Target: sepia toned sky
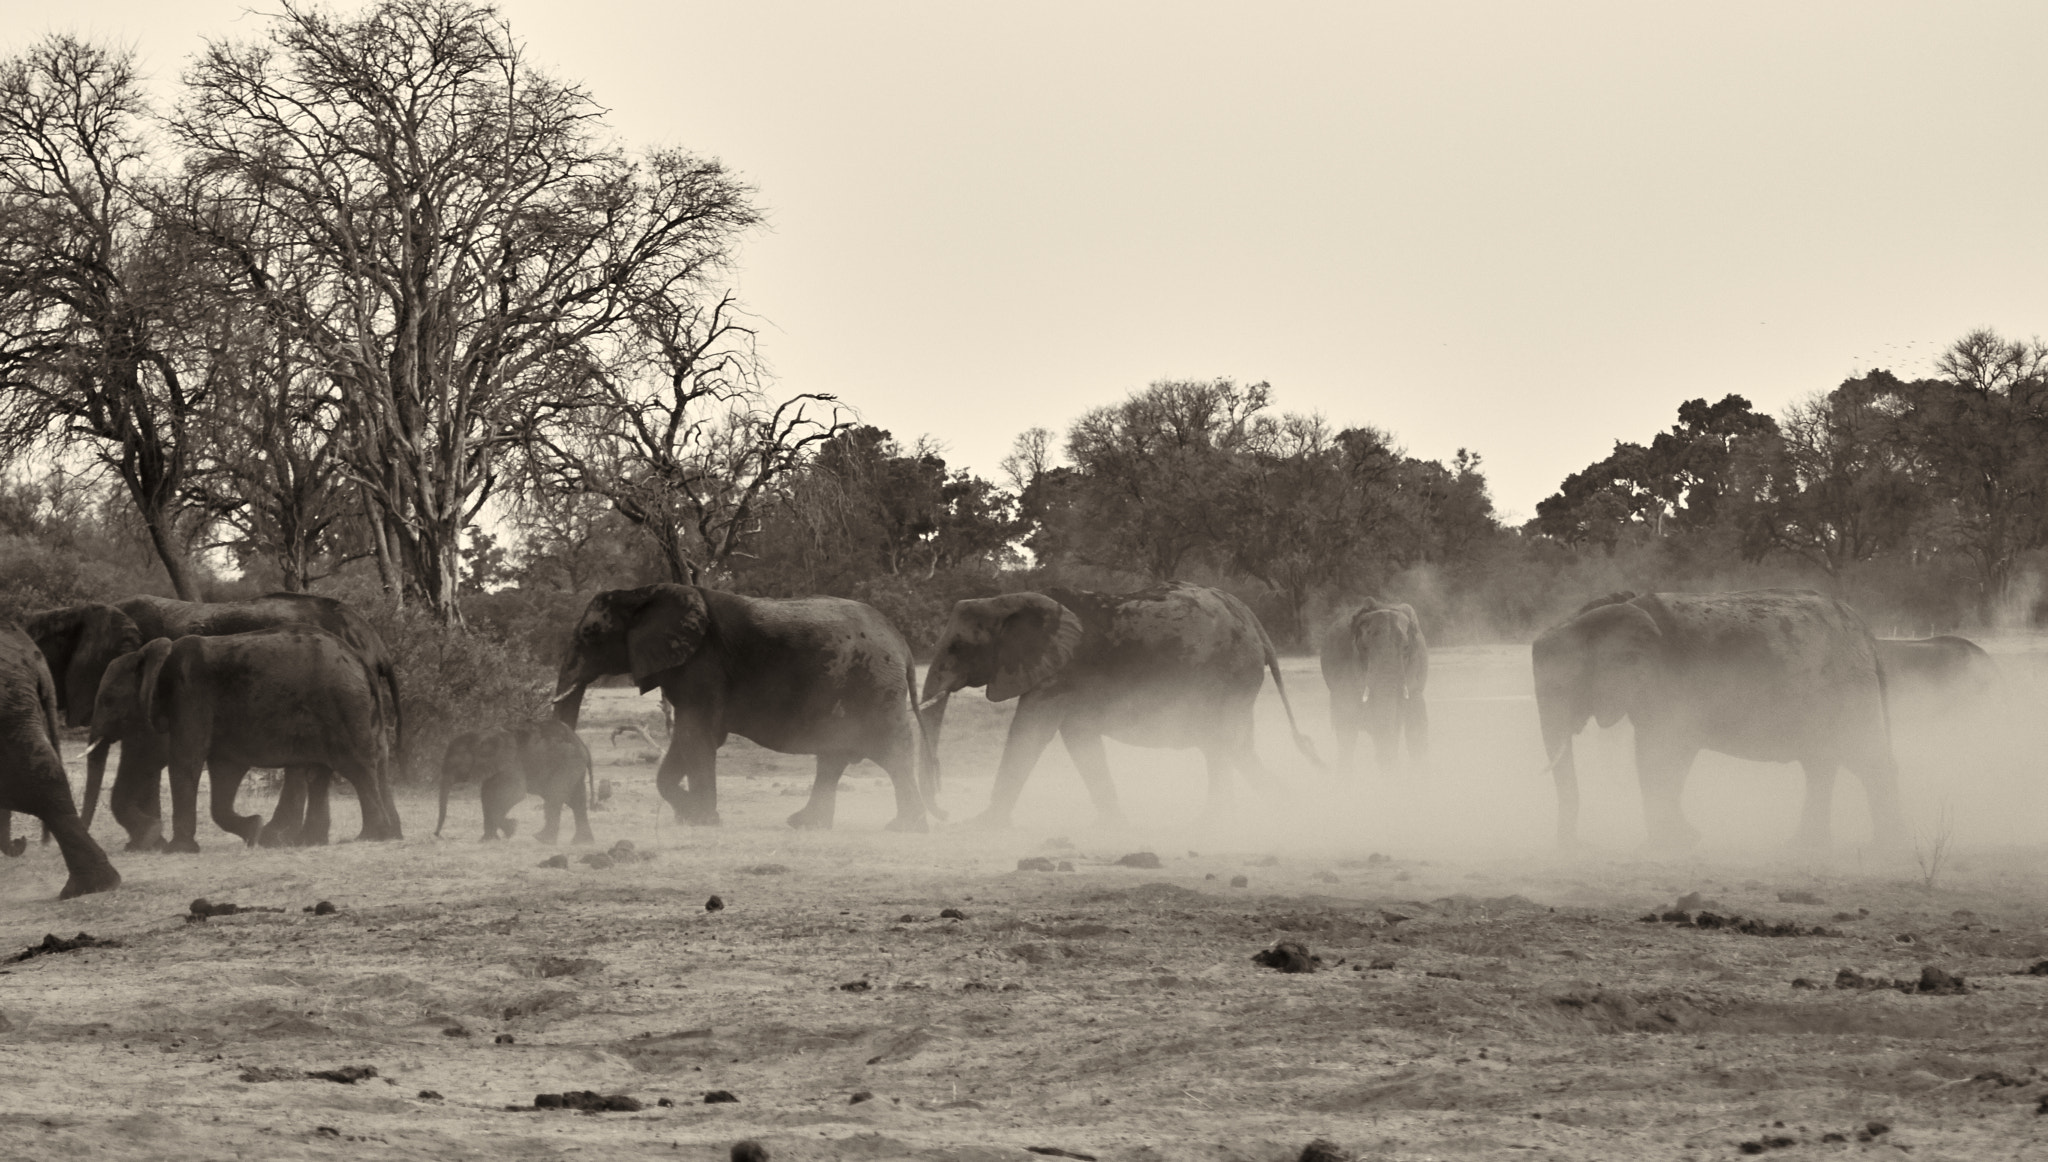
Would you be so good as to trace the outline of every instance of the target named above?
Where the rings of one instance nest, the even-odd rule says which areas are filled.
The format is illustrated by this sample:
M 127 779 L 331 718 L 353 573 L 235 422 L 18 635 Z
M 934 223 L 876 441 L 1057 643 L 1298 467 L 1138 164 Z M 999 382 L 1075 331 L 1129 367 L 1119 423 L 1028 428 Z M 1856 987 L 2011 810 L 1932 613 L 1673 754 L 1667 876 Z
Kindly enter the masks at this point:
M 1770 411 L 1872 366 L 1920 374 L 1938 349 L 1977 325 L 2024 337 L 2048 332 L 2048 11 L 2043 3 L 1199 3 L 726 2 L 508 0 L 500 6 L 538 63 L 591 89 L 624 142 L 673 144 L 720 157 L 755 184 L 772 223 L 747 243 L 740 280 L 783 391 L 833 391 L 906 441 L 930 432 L 954 463 L 993 477 L 1015 434 L 1035 424 L 1053 428 L 1162 376 L 1271 381 L 1280 407 L 1390 429 L 1415 456 L 1481 453 L 1501 509 L 1522 518 L 1571 471 L 1671 423 L 1680 400 L 1739 392 Z M 132 45 L 166 97 L 201 36 L 257 36 L 264 0 L 12 0 L 0 50 L 56 28 Z

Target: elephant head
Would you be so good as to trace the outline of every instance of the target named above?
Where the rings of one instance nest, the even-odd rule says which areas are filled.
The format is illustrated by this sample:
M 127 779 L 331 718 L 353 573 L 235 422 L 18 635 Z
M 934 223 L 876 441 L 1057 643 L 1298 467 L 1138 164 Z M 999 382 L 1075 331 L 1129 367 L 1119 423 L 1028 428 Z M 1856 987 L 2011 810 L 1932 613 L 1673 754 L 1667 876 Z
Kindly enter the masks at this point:
M 1650 614 L 1635 604 L 1611 603 L 1598 605 L 1541 635 L 1532 646 L 1532 661 L 1540 724 L 1547 757 L 1559 793 L 1559 839 L 1571 843 L 1576 830 L 1577 790 L 1572 740 L 1590 718 L 1603 727 L 1612 727 L 1657 689 L 1663 669 L 1663 634 Z
M 1070 610 L 1045 594 L 1027 592 L 956 602 L 923 683 L 920 715 L 931 779 L 926 797 L 934 798 L 937 787 L 937 749 L 949 697 L 954 691 L 971 686 L 985 686 L 989 701 L 999 702 L 1018 697 L 1055 680 L 1069 663 L 1084 633 L 1080 619 Z
M 1413 616 L 1404 609 L 1387 607 L 1366 609 L 1353 618 L 1351 625 L 1351 644 L 1362 670 L 1368 690 L 1378 699 L 1383 691 L 1396 698 L 1405 698 L 1409 694 L 1407 684 L 1420 644 L 1418 627 Z
M 36 613 L 27 618 L 24 627 L 43 653 L 56 684 L 59 705 L 66 726 L 77 727 L 89 724 L 101 678 L 114 659 L 142 647 L 142 635 L 134 622 L 117 607 L 101 604 L 85 604 Z
M 664 583 L 635 589 L 603 591 L 593 598 L 574 630 L 560 671 L 554 699 L 556 718 L 573 729 L 577 725 L 583 693 L 589 683 L 605 676 L 630 672 L 642 694 L 658 685 L 662 674 L 686 664 L 701 646 L 711 626 L 710 612 L 701 591 L 693 587 Z

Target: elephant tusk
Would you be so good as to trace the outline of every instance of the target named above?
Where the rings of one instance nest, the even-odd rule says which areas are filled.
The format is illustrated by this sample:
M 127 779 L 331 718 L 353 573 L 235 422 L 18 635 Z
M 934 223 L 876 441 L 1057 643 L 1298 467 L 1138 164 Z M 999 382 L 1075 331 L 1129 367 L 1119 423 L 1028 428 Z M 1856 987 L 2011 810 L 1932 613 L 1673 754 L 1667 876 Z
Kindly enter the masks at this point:
M 575 695 L 582 693 L 583 687 L 579 686 L 575 686 L 558 693 L 551 700 L 551 705 L 557 705 Z

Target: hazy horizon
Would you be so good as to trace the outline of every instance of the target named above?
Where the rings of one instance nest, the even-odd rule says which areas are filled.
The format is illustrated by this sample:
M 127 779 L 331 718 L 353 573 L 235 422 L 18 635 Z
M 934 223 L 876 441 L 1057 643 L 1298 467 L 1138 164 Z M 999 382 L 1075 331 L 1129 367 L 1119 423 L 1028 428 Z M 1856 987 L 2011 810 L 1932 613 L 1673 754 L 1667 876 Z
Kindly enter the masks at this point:
M 1643 440 L 1671 423 L 1682 399 L 1740 393 L 1768 412 L 1874 366 L 1921 375 L 1938 349 L 1980 325 L 2020 338 L 2048 330 L 2048 230 L 2037 207 L 2048 160 L 2027 145 L 2048 102 L 2048 77 L 2028 59 L 2048 35 L 2048 9 L 2026 5 L 1725 5 L 1696 11 L 1619 5 L 1282 6 L 1045 4 L 1013 9 L 938 4 L 693 6 L 520 0 L 499 5 L 536 63 L 591 90 L 624 145 L 673 144 L 721 158 L 757 187 L 770 224 L 747 239 L 738 277 L 781 391 L 833 391 L 906 443 L 930 433 L 955 464 L 991 478 L 1018 431 L 1054 427 L 1162 377 L 1269 380 L 1279 408 L 1389 429 L 1413 455 L 1445 460 L 1462 446 L 1482 454 L 1497 505 L 1517 517 L 1620 439 Z M 15 23 L 0 44 L 11 54 L 51 30 L 131 45 L 162 96 L 203 37 L 261 35 L 247 0 L 86 0 Z

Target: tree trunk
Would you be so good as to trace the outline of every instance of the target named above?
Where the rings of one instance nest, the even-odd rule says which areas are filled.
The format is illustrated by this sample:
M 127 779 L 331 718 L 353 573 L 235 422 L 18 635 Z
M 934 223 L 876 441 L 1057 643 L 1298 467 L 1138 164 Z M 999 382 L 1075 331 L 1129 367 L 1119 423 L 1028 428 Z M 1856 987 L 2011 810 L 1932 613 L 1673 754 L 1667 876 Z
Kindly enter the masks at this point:
M 162 505 L 149 502 L 136 490 L 131 488 L 131 493 L 146 527 L 152 544 L 172 584 L 175 596 L 182 601 L 197 602 L 201 599 L 191 574 L 191 569 L 174 531 L 170 528 L 171 518 Z

